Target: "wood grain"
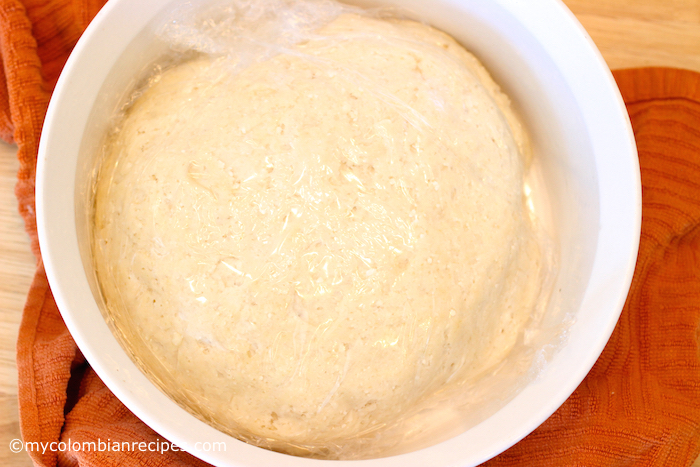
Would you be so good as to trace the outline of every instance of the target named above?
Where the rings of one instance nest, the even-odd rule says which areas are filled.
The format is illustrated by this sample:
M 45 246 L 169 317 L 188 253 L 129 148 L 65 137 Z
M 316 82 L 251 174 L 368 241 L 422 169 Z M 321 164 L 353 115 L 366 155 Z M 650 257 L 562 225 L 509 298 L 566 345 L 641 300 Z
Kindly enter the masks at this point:
M 611 69 L 650 66 L 662 66 L 683 68 L 700 71 L 700 0 L 564 0 L 565 4 L 572 10 L 594 41 L 603 55 Z
M 35 260 L 30 250 L 29 240 L 24 230 L 23 222 L 18 212 L 14 189 L 19 164 L 16 158 L 16 148 L 0 142 L 0 465 L 10 467 L 24 467 L 33 465 L 26 453 L 14 453 L 9 450 L 10 440 L 21 438 L 19 427 L 17 407 L 17 373 L 15 361 L 15 352 L 16 339 L 24 303 L 35 269 Z
M 611 68 L 654 66 L 678 67 L 700 71 L 700 0 L 564 0 L 591 36 Z M 14 194 L 14 182 L 18 166 L 13 146 L 0 144 L 0 465 L 11 467 L 23 467 L 32 465 L 26 453 L 13 454 L 8 449 L 9 440 L 20 437 L 17 414 L 15 344 L 23 304 L 34 270 L 34 261 L 20 217 L 17 212 Z M 696 461 L 693 467 L 700 467 L 700 461 Z

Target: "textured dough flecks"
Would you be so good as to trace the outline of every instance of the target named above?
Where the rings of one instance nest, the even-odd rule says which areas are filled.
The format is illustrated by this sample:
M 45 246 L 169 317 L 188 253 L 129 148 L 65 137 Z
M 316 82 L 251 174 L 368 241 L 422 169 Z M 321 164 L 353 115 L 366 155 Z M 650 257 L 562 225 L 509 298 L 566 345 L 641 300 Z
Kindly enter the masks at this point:
M 474 380 L 503 359 L 515 343 L 540 291 L 541 253 L 523 200 L 526 138 L 506 99 L 480 63 L 450 37 L 419 23 L 343 14 L 320 30 L 310 40 L 232 75 L 228 59 L 204 56 L 167 69 L 131 105 L 113 137 L 97 183 L 94 238 L 95 263 L 106 303 L 126 341 L 138 334 L 143 350 L 134 352 L 145 369 L 172 379 L 161 383 L 192 410 L 219 427 L 260 445 L 290 452 L 333 457 L 334 447 L 386 429 L 445 385 Z

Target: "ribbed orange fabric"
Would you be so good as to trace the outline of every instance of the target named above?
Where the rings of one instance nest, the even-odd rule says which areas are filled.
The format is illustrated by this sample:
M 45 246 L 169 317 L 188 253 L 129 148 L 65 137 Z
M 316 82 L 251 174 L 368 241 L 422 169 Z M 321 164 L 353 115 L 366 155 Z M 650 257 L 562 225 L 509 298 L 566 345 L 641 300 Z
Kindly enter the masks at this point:
M 697 340 L 700 327 L 700 74 L 686 70 L 649 68 L 615 71 L 614 75 L 628 108 L 638 147 L 643 189 L 642 234 L 638 260 L 630 292 L 620 319 L 603 353 L 581 385 L 559 410 L 528 437 L 486 465 L 491 466 L 533 465 L 547 466 L 690 466 L 700 453 L 700 347 Z
M 628 300 L 610 342 L 589 375 L 566 403 L 534 433 L 486 465 L 493 466 L 688 466 L 700 452 L 700 354 L 698 343 L 700 316 L 700 73 L 667 69 L 622 70 L 614 73 L 627 103 L 639 147 L 643 186 L 643 231 L 638 264 Z M 60 71 L 77 38 L 100 7 L 101 0 L 0 0 L 0 137 L 18 143 L 20 166 L 16 191 L 20 208 L 39 263 L 25 308 L 17 346 L 20 421 L 24 442 L 117 440 L 152 442 L 160 437 L 128 411 L 100 381 L 83 358 L 64 325 L 51 294 L 40 258 L 34 218 L 34 181 L 37 146 L 48 99 Z M 59 453 L 49 451 L 30 453 L 37 466 L 174 465 L 207 465 L 186 453 L 68 451 Z
M 0 0 L 0 52 L 3 69 L 0 77 L 0 137 L 9 142 L 16 142 L 19 149 L 20 166 L 16 191 L 20 211 L 25 221 L 25 226 L 32 241 L 32 250 L 38 258 L 39 254 L 34 207 L 34 186 L 36 163 L 36 156 L 41 128 L 51 91 L 70 52 L 84 29 L 105 1 L 103 0 Z
M 25 307 L 17 345 L 18 387 L 21 431 L 25 442 L 88 441 L 95 439 L 125 441 L 157 441 L 159 437 L 132 414 L 119 402 L 89 368 L 66 328 L 57 309 L 47 282 L 40 256 L 34 207 L 34 187 L 37 153 L 41 129 L 51 92 L 70 52 L 87 25 L 102 6 L 105 0 L 0 0 L 0 133 L 4 140 L 17 143 L 20 166 L 16 191 L 19 205 L 38 265 Z M 208 465 L 183 452 L 159 454 L 136 452 L 124 453 L 88 451 L 58 453 L 48 449 L 43 453 L 36 450 L 29 453 L 36 466 L 175 465 Z

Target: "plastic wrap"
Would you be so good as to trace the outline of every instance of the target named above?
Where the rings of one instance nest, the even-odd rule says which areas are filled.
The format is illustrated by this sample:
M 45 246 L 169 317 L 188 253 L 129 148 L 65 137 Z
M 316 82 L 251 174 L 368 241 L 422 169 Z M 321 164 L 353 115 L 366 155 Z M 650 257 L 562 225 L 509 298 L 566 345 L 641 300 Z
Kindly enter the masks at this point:
M 106 141 L 95 197 L 94 260 L 105 301 L 122 340 L 142 368 L 168 394 L 193 413 L 222 430 L 259 446 L 296 455 L 344 459 L 378 457 L 420 447 L 466 427 L 465 413 L 474 424 L 488 394 L 503 383 L 502 374 L 527 374 L 538 351 L 527 342 L 544 310 L 554 263 L 545 236 L 537 225 L 526 179 L 529 156 L 526 136 L 509 103 L 480 63 L 447 35 L 387 10 L 366 11 L 328 1 L 254 1 L 186 3 L 168 18 L 159 34 L 173 49 L 132 94 Z M 527 379 L 508 378 L 508 389 L 497 392 L 504 401 Z

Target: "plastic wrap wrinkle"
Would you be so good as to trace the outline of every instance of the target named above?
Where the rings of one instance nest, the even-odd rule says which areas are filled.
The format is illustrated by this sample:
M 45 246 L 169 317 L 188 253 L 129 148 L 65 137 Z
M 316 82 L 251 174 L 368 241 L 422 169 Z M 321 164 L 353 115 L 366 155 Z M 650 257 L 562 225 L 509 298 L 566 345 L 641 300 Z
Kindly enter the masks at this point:
M 477 60 L 446 35 L 422 24 L 329 1 L 188 2 L 169 17 L 158 33 L 174 50 L 135 91 L 106 141 L 95 197 L 94 258 L 105 301 L 123 342 L 146 373 L 181 405 L 216 427 L 259 446 L 298 455 L 327 458 L 370 458 L 410 450 L 479 421 L 478 407 L 508 375 L 521 386 L 536 351 L 524 342 L 524 332 L 545 309 L 554 262 L 524 183 L 530 158 L 527 137 L 505 96 Z M 501 390 L 496 397 L 501 403 L 513 394 Z

